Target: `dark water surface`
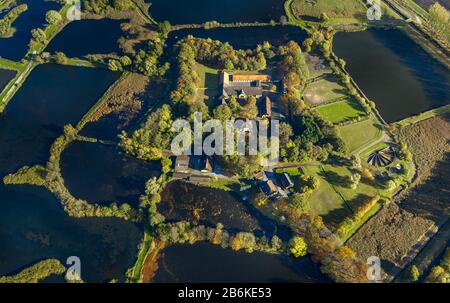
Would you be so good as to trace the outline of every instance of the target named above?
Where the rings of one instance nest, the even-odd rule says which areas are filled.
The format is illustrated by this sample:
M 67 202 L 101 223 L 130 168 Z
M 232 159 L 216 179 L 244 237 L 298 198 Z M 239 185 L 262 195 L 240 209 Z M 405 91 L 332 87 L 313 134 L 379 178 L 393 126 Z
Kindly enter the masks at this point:
M 91 54 L 106 54 L 120 52 L 118 40 L 123 34 L 123 33 L 119 25 L 125 21 L 123 20 L 100 19 L 102 20 L 80 20 L 69 23 L 50 43 L 45 50 L 52 53 L 57 52 L 63 52 L 69 57 L 79 57 Z
M 145 191 L 145 184 L 147 180 L 154 176 L 160 176 L 161 166 L 159 161 L 151 162 L 146 162 L 124 155 L 119 148 L 113 145 L 104 145 L 99 143 L 75 142 L 64 151 L 61 158 L 61 171 L 66 184 L 71 192 L 75 197 L 100 204 L 108 205 L 112 202 L 123 203 L 127 203 L 135 207 L 139 207 L 139 196 Z
M 189 35 L 199 38 L 210 38 L 214 40 L 219 40 L 223 42 L 228 42 L 236 49 L 254 49 L 257 45 L 267 41 L 273 45 L 278 46 L 292 40 L 301 44 L 308 34 L 297 26 L 257 26 L 255 27 L 242 27 L 206 29 L 201 28 L 197 29 L 186 29 L 172 32 L 167 41 L 168 48 L 170 47 L 178 41 Z
M 8 70 L 4 69 L 0 69 L 0 92 L 4 89 L 9 82 L 15 77 L 16 73 L 16 71 Z
M 235 252 L 230 249 L 224 249 L 206 242 L 202 242 L 194 245 L 177 245 L 166 248 L 162 253 L 159 263 L 159 267 L 152 282 L 187 283 L 287 283 L 297 283 L 330 282 L 327 278 L 321 274 L 317 266 L 307 257 L 296 259 L 285 256 L 280 256 L 257 252 L 249 254 L 244 251 Z
M 388 122 L 393 122 L 424 111 L 450 103 L 450 71 L 431 56 L 403 32 L 399 30 L 388 30 L 374 29 L 355 33 L 337 33 L 334 40 L 334 51 L 347 62 L 347 70 L 370 99 L 374 100 L 378 109 L 383 117 Z
M 0 275 L 11 274 L 42 259 L 49 258 L 58 258 L 64 263 L 69 256 L 80 256 L 83 276 L 84 280 L 100 282 L 123 276 L 124 272 L 131 266 L 135 258 L 141 233 L 135 225 L 119 219 L 103 218 L 76 219 L 67 216 L 54 196 L 45 189 L 31 186 L 6 186 L 0 183 L 0 204 L 2 208 L 0 215 Z M 113 82 L 117 79 L 119 75 L 106 70 L 91 69 L 47 64 L 36 67 L 17 94 L 13 98 L 0 118 L 0 142 L 3 142 L 0 149 L 0 177 L 12 172 L 25 165 L 44 164 L 48 158 L 50 145 L 62 132 L 63 126 L 68 123 L 75 124 Z
M 28 10 L 19 16 L 12 26 L 17 30 L 11 38 L 0 38 L 0 56 L 11 60 L 18 61 L 24 57 L 28 49 L 28 44 L 31 38 L 31 30 L 39 27 L 42 28 L 45 23 L 45 15 L 48 10 L 60 10 L 61 5 L 54 1 L 38 0 L 24 0 L 22 1 L 28 5 Z
M 147 3 L 151 3 L 150 11 L 150 15 L 158 21 L 168 20 L 171 24 L 197 24 L 209 21 L 216 21 L 224 23 L 239 22 L 253 22 L 258 21 L 263 22 L 267 22 L 271 20 L 279 21 L 280 17 L 284 15 L 284 0 L 188 0 L 146 0 Z

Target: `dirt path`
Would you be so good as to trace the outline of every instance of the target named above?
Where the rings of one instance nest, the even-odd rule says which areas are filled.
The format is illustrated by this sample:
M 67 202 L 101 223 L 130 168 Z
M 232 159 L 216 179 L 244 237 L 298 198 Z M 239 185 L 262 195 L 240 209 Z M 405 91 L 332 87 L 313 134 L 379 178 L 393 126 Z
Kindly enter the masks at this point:
M 155 275 L 159 267 L 158 261 L 160 256 L 161 256 L 161 252 L 167 245 L 166 243 L 158 240 L 155 240 L 155 244 L 153 249 L 152 250 L 146 257 L 144 261 L 143 266 L 141 273 L 141 279 L 143 283 L 150 283 Z

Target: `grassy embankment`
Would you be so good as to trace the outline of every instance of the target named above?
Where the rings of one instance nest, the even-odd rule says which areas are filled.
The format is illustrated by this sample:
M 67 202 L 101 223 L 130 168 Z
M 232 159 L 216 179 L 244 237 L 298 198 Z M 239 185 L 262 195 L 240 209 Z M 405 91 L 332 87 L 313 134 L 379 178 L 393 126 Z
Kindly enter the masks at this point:
M 348 153 L 353 153 L 362 147 L 367 146 L 371 144 L 375 141 L 381 138 L 382 134 L 382 128 L 380 124 L 373 118 L 367 120 L 343 126 L 339 127 L 339 132 L 347 147 Z
M 367 116 L 366 112 L 363 109 L 357 102 L 353 101 L 342 101 L 334 103 L 317 107 L 316 110 L 323 118 L 333 123 L 337 123 L 351 119 Z
M 450 111 L 450 105 L 446 105 L 441 107 L 427 111 L 417 115 L 403 119 L 403 120 L 397 122 L 396 124 L 403 127 L 406 126 L 413 124 L 432 118 L 436 116 L 443 115 L 448 112 Z
M 64 273 L 66 269 L 59 260 L 55 259 L 48 259 L 39 262 L 31 266 L 12 276 L 0 276 L 0 283 L 37 283 L 53 275 L 60 275 Z

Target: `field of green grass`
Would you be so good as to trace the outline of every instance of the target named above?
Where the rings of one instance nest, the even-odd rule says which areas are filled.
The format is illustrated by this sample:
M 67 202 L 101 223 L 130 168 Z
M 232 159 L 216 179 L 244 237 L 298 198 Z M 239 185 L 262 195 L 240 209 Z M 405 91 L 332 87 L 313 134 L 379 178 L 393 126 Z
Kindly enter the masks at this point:
M 360 156 L 362 160 L 366 159 L 368 156 L 374 152 L 384 149 L 389 146 L 387 144 L 383 142 L 380 142 L 376 144 L 372 146 L 371 146 L 360 153 Z
M 219 84 L 218 79 L 218 70 L 208 67 L 199 63 L 197 63 L 195 67 L 195 71 L 199 74 L 201 86 L 197 93 L 197 101 L 204 101 L 207 106 L 211 108 L 216 97 L 219 93 L 218 88 Z
M 362 180 L 354 190 L 348 186 L 350 177 L 352 173 L 348 168 L 341 166 L 323 165 L 321 166 L 309 166 L 303 167 L 305 174 L 314 176 L 318 178 L 320 182 L 319 189 L 313 192 L 309 199 L 312 214 L 322 216 L 327 224 L 331 226 L 336 226 L 346 218 L 350 216 L 363 204 L 368 201 L 373 197 L 378 196 L 385 196 L 384 191 L 377 188 L 376 184 Z M 377 211 L 379 207 L 370 212 L 372 214 Z
M 354 101 L 343 101 L 321 106 L 314 109 L 325 119 L 332 123 L 336 123 L 355 118 L 365 116 L 366 114 L 360 104 Z
M 334 190 L 332 186 L 322 175 L 320 166 L 305 166 L 303 169 L 306 175 L 315 176 L 320 180 L 320 187 L 310 195 L 309 201 L 311 208 L 311 213 L 314 215 L 322 215 L 326 223 L 334 225 L 340 223 L 343 219 L 351 214 L 351 210 L 347 206 L 341 196 Z
M 332 0 L 294 0 L 291 6 L 293 12 L 296 17 L 303 17 L 305 16 L 318 18 L 322 13 L 326 13 L 328 17 L 333 18 L 361 18 L 363 15 L 365 19 L 367 9 L 360 0 L 342 0 L 338 1 Z
M 319 80 L 309 84 L 308 85 L 303 94 L 304 99 L 307 104 L 316 105 L 333 100 L 339 100 L 347 96 L 347 93 L 344 87 L 340 85 L 334 77 L 335 76 L 327 76 L 326 78 Z
M 340 136 L 344 141 L 347 147 L 348 154 L 354 152 L 358 149 L 365 146 L 378 139 L 382 136 L 382 129 L 381 125 L 376 122 L 373 118 L 367 120 L 352 124 L 339 127 Z
M 324 165 L 321 172 L 323 178 L 332 185 L 335 190 L 339 193 L 346 203 L 346 205 L 352 209 L 352 211 L 356 211 L 358 207 L 371 198 L 380 194 L 378 190 L 375 186 L 375 184 L 369 184 L 361 181 L 358 186 L 354 189 L 348 187 L 348 183 L 352 173 L 348 168 L 340 166 Z

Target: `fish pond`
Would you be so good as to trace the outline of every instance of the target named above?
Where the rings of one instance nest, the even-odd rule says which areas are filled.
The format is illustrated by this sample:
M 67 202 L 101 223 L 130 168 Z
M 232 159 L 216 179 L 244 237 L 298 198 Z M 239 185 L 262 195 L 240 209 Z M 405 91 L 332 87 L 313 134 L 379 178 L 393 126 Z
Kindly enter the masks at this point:
M 352 33 L 341 32 L 336 34 L 333 45 L 337 56 L 343 58 L 347 63 L 347 70 L 368 97 L 375 102 L 378 109 L 385 120 L 390 123 L 450 103 L 450 71 L 428 53 L 401 30 L 394 29 L 388 30 L 373 29 L 360 32 Z
M 68 24 L 50 43 L 45 50 L 52 53 L 59 52 L 63 52 L 69 57 L 81 57 L 90 54 L 101 54 L 120 53 L 118 42 L 119 38 L 123 35 L 120 25 L 124 20 L 100 19 L 102 20 L 85 20 L 74 21 Z
M 18 61 L 22 59 L 26 54 L 28 50 L 28 44 L 31 38 L 31 30 L 37 28 L 42 28 L 45 23 L 45 15 L 48 10 L 59 10 L 62 6 L 55 1 L 39 0 L 23 0 L 28 6 L 28 10 L 21 14 L 12 25 L 15 31 L 12 37 L 4 38 L 0 38 L 0 56 L 11 60 Z
M 294 26 L 253 26 L 251 27 L 233 27 L 209 29 L 209 30 L 201 28 L 195 29 L 185 29 L 171 32 L 167 42 L 168 47 L 170 47 L 180 40 L 190 35 L 199 38 L 211 38 L 211 39 L 229 43 L 236 49 L 254 49 L 257 45 L 267 41 L 273 45 L 278 46 L 292 40 L 301 44 L 307 36 L 307 33 L 298 27 Z
M 279 21 L 281 16 L 285 15 L 284 8 L 284 0 L 217 0 L 213 1 L 209 0 L 192 0 L 188 1 L 184 0 L 145 0 L 151 4 L 149 11 L 151 16 L 158 21 L 162 21 L 166 20 L 173 24 L 199 24 L 208 21 L 217 21 L 222 23 L 241 22 L 268 22 L 272 20 Z
M 112 202 L 123 203 L 127 203 L 134 207 L 139 207 L 139 197 L 145 190 L 145 182 L 154 176 L 160 176 L 161 166 L 159 161 L 153 162 L 146 162 L 124 155 L 116 145 L 84 142 L 75 142 L 68 147 L 63 153 L 61 157 L 61 171 L 66 185 L 75 197 L 100 204 L 108 205 Z
M 115 278 L 123 280 L 125 271 L 133 265 L 142 233 L 134 224 L 113 218 L 92 218 L 78 219 L 67 216 L 54 196 L 45 189 L 26 185 L 14 186 L 6 186 L 0 183 L 0 204 L 2 208 L 0 215 L 0 275 L 10 275 L 43 259 L 50 258 L 59 258 L 64 264 L 69 256 L 77 256 L 81 259 L 82 269 L 81 275 L 84 280 L 91 282 L 105 282 Z M 44 164 L 49 156 L 50 145 L 62 132 L 63 126 L 68 123 L 75 124 L 117 78 L 118 74 L 104 70 L 46 64 L 35 68 L 22 87 L 10 102 L 0 117 L 0 141 L 9 143 L 0 147 L 0 178 L 25 165 Z
M 296 259 L 286 256 L 273 255 L 265 253 L 255 252 L 250 254 L 243 251 L 234 251 L 230 249 L 224 249 L 206 242 L 202 242 L 192 245 L 179 245 L 171 246 L 163 250 L 153 282 L 180 283 L 311 283 L 330 282 L 320 271 L 317 266 L 311 261 L 309 257 L 305 257 Z

